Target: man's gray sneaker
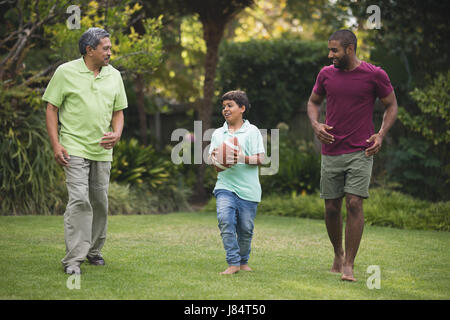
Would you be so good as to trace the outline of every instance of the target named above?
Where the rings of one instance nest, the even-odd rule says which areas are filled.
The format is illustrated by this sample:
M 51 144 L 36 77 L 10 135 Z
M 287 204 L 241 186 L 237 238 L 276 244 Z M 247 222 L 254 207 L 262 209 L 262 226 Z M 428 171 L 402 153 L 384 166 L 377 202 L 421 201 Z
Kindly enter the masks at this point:
M 72 274 L 79 275 L 81 274 L 81 270 L 79 266 L 71 265 L 73 266 L 70 266 L 66 267 L 64 271 L 65 271 L 66 274 Z

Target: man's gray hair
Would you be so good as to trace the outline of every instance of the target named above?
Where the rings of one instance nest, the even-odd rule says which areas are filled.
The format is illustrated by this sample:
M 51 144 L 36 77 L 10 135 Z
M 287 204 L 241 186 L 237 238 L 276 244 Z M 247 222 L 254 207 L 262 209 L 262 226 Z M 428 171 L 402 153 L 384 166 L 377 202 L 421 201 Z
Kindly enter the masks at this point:
M 106 31 L 104 29 L 93 27 L 94 28 L 90 28 L 85 32 L 83 34 L 79 40 L 79 50 L 82 56 L 86 54 L 86 46 L 89 46 L 95 49 L 99 43 L 101 39 L 105 38 L 106 37 L 110 37 L 110 34 Z

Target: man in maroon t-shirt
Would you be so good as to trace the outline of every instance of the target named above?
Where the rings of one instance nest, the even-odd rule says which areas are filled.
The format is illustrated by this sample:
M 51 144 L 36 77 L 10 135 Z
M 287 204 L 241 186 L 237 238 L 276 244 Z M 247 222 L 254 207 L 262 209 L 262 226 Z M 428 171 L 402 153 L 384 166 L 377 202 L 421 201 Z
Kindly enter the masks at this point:
M 367 198 L 371 175 L 374 154 L 380 150 L 383 139 L 395 121 L 397 113 L 397 103 L 394 91 L 386 72 L 380 68 L 360 60 L 356 56 L 357 38 L 350 30 L 339 30 L 330 36 L 328 43 L 329 58 L 333 60 L 333 65 L 324 67 L 319 73 L 308 103 L 307 110 L 314 132 L 322 144 L 321 178 L 320 185 L 321 197 L 325 199 L 325 221 L 329 237 L 334 248 L 335 256 L 331 271 L 342 273 L 341 280 L 356 281 L 353 274 L 354 261 L 361 239 L 364 225 L 363 206 L 363 199 Z M 375 134 L 372 118 L 375 99 L 379 98 L 386 108 L 380 130 Z M 345 253 L 342 246 L 342 218 L 341 214 L 342 200 L 346 196 L 347 219 L 345 233 Z M 320 106 L 325 97 L 327 102 L 325 123 L 319 123 Z

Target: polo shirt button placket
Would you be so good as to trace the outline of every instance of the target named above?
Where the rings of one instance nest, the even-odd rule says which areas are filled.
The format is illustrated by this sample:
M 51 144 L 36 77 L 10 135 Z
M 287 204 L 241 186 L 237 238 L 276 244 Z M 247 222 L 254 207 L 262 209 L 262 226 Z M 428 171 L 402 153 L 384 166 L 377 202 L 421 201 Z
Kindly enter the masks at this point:
M 92 82 L 92 91 L 96 93 L 97 93 L 98 90 L 97 87 L 96 83 L 98 76 L 94 78 Z

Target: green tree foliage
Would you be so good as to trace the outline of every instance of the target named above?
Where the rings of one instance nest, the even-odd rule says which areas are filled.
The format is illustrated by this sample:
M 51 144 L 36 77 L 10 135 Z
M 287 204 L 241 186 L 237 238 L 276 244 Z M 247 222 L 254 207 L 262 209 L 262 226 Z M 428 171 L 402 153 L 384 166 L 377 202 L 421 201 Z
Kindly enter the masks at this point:
M 398 146 L 393 152 L 394 156 L 389 166 L 392 178 L 401 183 L 403 190 L 420 197 L 432 199 L 450 199 L 448 191 L 450 184 L 450 161 L 449 156 L 450 136 L 450 72 L 439 74 L 430 84 L 421 89 L 416 88 L 410 93 L 421 113 L 412 113 L 405 107 L 399 107 L 398 119 L 412 133 L 410 138 L 401 137 Z
M 6 22 L 0 26 L 0 53 L 1 57 L 0 62 L 0 81 L 7 81 L 9 85 L 22 80 L 21 76 L 24 71 L 24 61 L 31 48 L 36 45 L 36 41 L 35 37 L 39 36 L 44 25 L 52 23 L 59 17 L 64 17 L 63 13 L 68 4 L 61 1 L 53 0 L 21 1 L 0 1 L 0 10 L 2 17 L 2 21 Z
M 298 18 L 305 31 L 312 33 L 315 39 L 322 40 L 327 40 L 328 38 L 334 31 L 345 28 L 349 23 L 351 16 L 349 12 L 349 4 L 345 1 L 313 0 L 286 0 L 287 4 L 287 9 L 294 17 Z
M 147 1 L 143 2 L 145 12 L 148 17 L 157 17 L 162 16 L 163 32 L 161 32 L 161 36 L 163 48 L 163 62 L 155 72 L 149 85 L 149 89 L 154 96 L 162 97 L 166 100 L 174 100 L 184 103 L 193 103 L 199 99 L 201 95 L 202 82 L 201 77 L 204 73 L 203 65 L 206 49 L 202 34 L 202 26 L 197 15 L 193 15 L 186 10 L 181 2 L 177 0 L 156 0 L 151 2 Z
M 348 5 L 356 19 L 359 29 L 366 29 L 366 22 L 369 16 L 366 11 L 369 6 L 375 4 L 380 8 L 381 20 L 381 29 L 366 30 L 367 39 L 372 42 L 373 47 L 381 47 L 385 49 L 384 55 L 398 56 L 405 67 L 411 74 L 411 80 L 406 90 L 410 91 L 412 87 L 419 86 L 429 78 L 433 76 L 438 72 L 447 71 L 449 67 L 450 49 L 450 26 L 448 22 L 448 13 L 450 9 L 450 2 L 446 1 L 424 0 L 399 1 L 385 0 L 374 1 L 369 0 L 343 0 L 337 2 Z
M 112 48 L 111 64 L 118 68 L 128 72 L 132 75 L 136 74 L 151 74 L 158 66 L 162 60 L 162 42 L 159 34 L 161 26 L 162 16 L 155 18 L 141 19 L 142 26 L 144 30 L 144 34 L 139 34 L 131 24 L 133 22 L 133 18 L 141 13 L 143 7 L 138 3 L 127 1 L 115 6 L 107 8 L 101 7 L 97 1 L 90 1 L 88 4 L 80 8 L 82 12 L 80 23 L 80 29 L 70 29 L 66 27 L 65 21 L 57 24 L 44 26 L 46 36 L 52 39 L 51 48 L 54 52 L 55 57 L 65 61 L 72 60 L 79 57 L 78 46 L 78 41 L 82 34 L 90 27 L 98 27 L 107 29 L 111 36 Z
M 152 89 L 159 96 L 167 100 L 174 100 L 191 104 L 192 108 L 202 95 L 202 88 L 204 80 L 204 62 L 206 51 L 206 45 L 202 35 L 202 26 L 197 14 L 181 17 L 173 21 L 168 22 L 169 26 L 165 25 L 165 31 L 162 35 L 164 52 L 164 62 L 156 72 L 151 84 Z
M 410 130 L 419 134 L 434 145 L 438 147 L 446 156 L 450 143 L 450 71 L 446 73 L 441 73 L 428 85 L 422 89 L 416 88 L 410 93 L 420 110 L 421 114 L 415 115 L 408 112 L 406 108 L 400 106 L 398 116 L 400 121 Z
M 306 35 L 305 29 L 300 20 L 292 13 L 285 0 L 271 1 L 273 0 L 255 0 L 254 5 L 246 8 L 238 14 L 236 18 L 227 29 L 226 37 L 228 41 L 245 42 L 251 40 L 266 40 L 284 37 L 294 37 L 307 39 L 310 34 Z

